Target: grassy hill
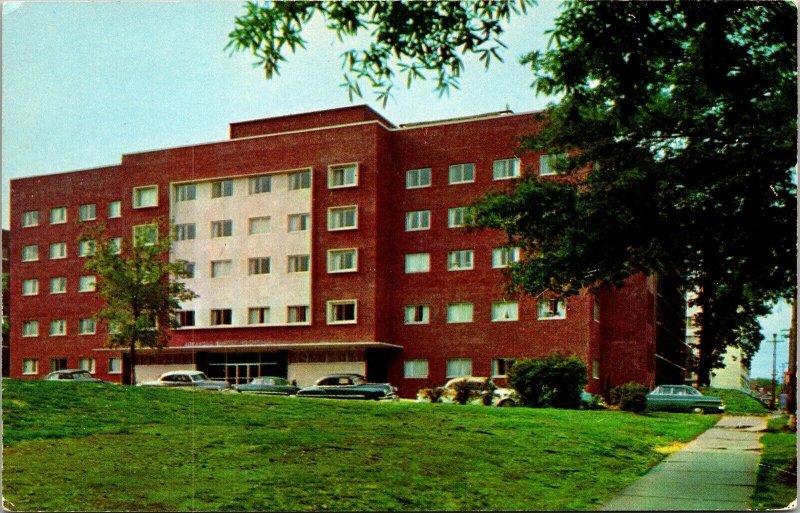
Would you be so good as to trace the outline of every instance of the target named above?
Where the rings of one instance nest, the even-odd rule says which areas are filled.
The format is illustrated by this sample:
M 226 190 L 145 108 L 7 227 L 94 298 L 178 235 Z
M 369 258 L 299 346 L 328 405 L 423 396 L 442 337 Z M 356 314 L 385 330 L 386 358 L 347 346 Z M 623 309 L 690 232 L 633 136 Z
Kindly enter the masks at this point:
M 726 408 L 725 413 L 729 415 L 765 415 L 770 413 L 769 409 L 763 404 L 752 396 L 738 390 L 711 388 L 705 388 L 701 389 L 701 394 L 721 397 Z
M 116 386 L 3 380 L 4 460 L 4 496 L 11 510 L 292 510 L 481 509 L 552 510 L 595 509 L 669 453 L 713 424 L 719 417 L 660 413 L 639 415 L 616 411 L 586 411 L 397 403 L 355 402 L 257 396 Z

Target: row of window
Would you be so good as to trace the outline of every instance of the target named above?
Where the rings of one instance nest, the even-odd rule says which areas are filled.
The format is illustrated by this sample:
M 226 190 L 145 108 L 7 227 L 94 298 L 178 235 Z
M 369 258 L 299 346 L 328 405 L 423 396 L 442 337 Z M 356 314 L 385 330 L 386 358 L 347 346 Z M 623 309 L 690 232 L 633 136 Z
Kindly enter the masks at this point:
M 431 225 L 431 210 L 421 210 L 419 211 L 410 211 L 406 213 L 405 227 L 406 231 L 417 231 L 430 229 Z M 448 228 L 457 228 L 466 226 L 472 213 L 470 207 L 456 207 L 448 209 Z
M 50 321 L 49 328 L 49 336 L 67 336 L 67 321 L 64 319 L 55 319 Z M 78 334 L 83 335 L 92 335 L 96 333 L 96 320 L 93 318 L 80 318 L 78 324 Z M 22 337 L 35 337 L 39 336 L 39 320 L 28 320 L 22 322 Z
M 520 160 L 516 158 L 508 159 L 494 160 L 492 170 L 493 180 L 499 180 L 516 178 L 520 176 Z M 448 175 L 448 181 L 449 185 L 475 182 L 475 163 L 464 163 L 449 166 Z M 431 168 L 421 168 L 406 170 L 406 189 L 412 189 L 430 187 L 432 183 Z M 566 155 L 558 155 L 541 155 L 539 161 L 539 176 L 557 175 L 556 163 Z
M 327 269 L 329 273 L 356 272 L 358 265 L 358 249 L 344 249 L 328 250 Z M 253 275 L 271 274 L 272 270 L 272 258 L 268 256 L 247 258 L 247 275 Z M 310 256 L 306 254 L 299 255 L 287 255 L 286 273 L 299 273 L 310 272 Z M 233 261 L 229 259 L 211 261 L 209 277 L 214 278 L 230 276 L 233 274 Z M 195 263 L 186 261 L 185 268 L 188 278 L 195 278 Z
M 248 235 L 266 234 L 271 231 L 271 216 L 248 217 L 247 226 L 247 231 Z M 310 214 L 306 213 L 299 214 L 291 214 L 287 216 L 287 232 L 294 232 L 307 231 L 310 227 Z M 233 220 L 219 220 L 210 222 L 209 231 L 210 238 L 229 237 L 233 235 Z M 178 241 L 197 239 L 197 230 L 196 223 L 184 223 L 175 225 L 176 235 Z
M 62 294 L 67 292 L 67 277 L 54 277 L 50 279 L 49 294 Z M 96 277 L 93 275 L 79 276 L 78 287 L 78 292 L 94 292 L 96 289 Z M 39 279 L 24 279 L 22 282 L 22 296 L 34 296 L 39 294 Z
M 448 252 L 447 269 L 449 271 L 470 270 L 474 268 L 474 250 L 456 250 Z M 520 255 L 520 249 L 517 247 L 501 247 L 492 249 L 492 268 L 503 268 L 519 261 Z M 413 253 L 405 255 L 405 273 L 425 273 L 430 272 L 430 253 Z
M 67 258 L 67 242 L 56 242 L 50 244 L 48 254 L 51 260 Z M 39 245 L 34 244 L 32 245 L 26 245 L 22 247 L 22 262 L 39 261 Z M 77 253 L 79 257 L 86 257 L 92 255 L 95 251 L 95 245 L 94 241 L 79 241 L 77 247 Z M 115 249 L 115 253 L 119 254 L 122 249 L 122 237 L 110 238 L 109 241 L 110 245 Z
M 97 204 L 83 204 L 78 207 L 78 220 L 83 222 L 97 219 Z M 67 207 L 56 207 L 49 210 L 49 223 L 52 225 L 66 223 L 68 215 L 67 211 Z M 22 212 L 22 227 L 34 227 L 40 225 L 40 214 L 38 210 Z M 108 218 L 116 218 L 121 217 L 121 201 L 111 201 L 108 205 Z
M 519 301 L 494 301 L 491 306 L 491 321 L 498 322 L 519 321 Z M 566 319 L 566 301 L 562 299 L 540 299 L 538 303 L 538 320 Z M 473 322 L 474 306 L 471 302 L 458 302 L 447 304 L 446 323 L 468 323 Z M 405 305 L 404 318 L 405 324 L 429 324 L 431 317 L 431 309 L 429 304 Z
M 452 358 L 446 360 L 446 379 L 473 375 L 472 359 L 468 358 Z M 416 379 L 429 378 L 429 367 L 427 359 L 409 359 L 404 361 L 404 378 Z M 491 373 L 492 377 L 499 378 L 506 378 L 517 359 L 510 358 L 494 358 L 491 363 Z M 600 364 L 599 359 L 592 359 L 592 366 L 591 370 L 593 379 L 599 379 L 599 368 Z
M 23 359 L 22 366 L 22 375 L 34 375 L 39 373 L 38 359 Z M 116 357 L 112 357 L 108 359 L 108 374 L 120 374 L 122 371 L 122 358 Z M 96 372 L 96 362 L 94 358 L 79 358 L 79 368 L 93 374 Z M 67 358 L 60 357 L 50 359 L 50 372 L 61 370 L 67 368 Z
M 311 188 L 311 170 L 306 170 L 293 172 L 288 174 L 287 189 L 291 191 Z M 267 193 L 272 191 L 272 177 L 268 175 L 261 175 L 248 177 L 248 191 L 249 195 Z M 210 198 L 232 197 L 234 193 L 234 179 L 225 179 L 211 182 Z M 357 175 L 357 165 L 352 164 L 341 166 L 332 166 L 329 171 L 331 179 L 329 183 L 334 184 L 338 181 L 342 181 L 350 177 L 354 180 Z M 174 199 L 176 203 L 197 200 L 197 183 L 175 185 Z

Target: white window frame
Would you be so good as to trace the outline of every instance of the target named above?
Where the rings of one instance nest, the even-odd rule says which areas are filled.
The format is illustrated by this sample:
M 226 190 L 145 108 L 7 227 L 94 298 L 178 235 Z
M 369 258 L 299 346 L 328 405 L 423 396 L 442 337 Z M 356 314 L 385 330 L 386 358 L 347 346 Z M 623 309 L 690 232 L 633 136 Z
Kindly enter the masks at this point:
M 222 179 L 220 180 L 215 180 L 210 183 L 210 195 L 211 199 L 215 199 L 228 197 L 232 197 L 234 194 L 234 184 L 232 179 Z M 216 189 L 219 188 L 219 192 L 217 195 Z M 229 190 L 230 194 L 226 194 Z
M 49 290 L 50 294 L 67 294 L 67 278 L 62 276 L 63 277 L 54 277 L 50 279 L 50 286 Z M 63 287 L 57 288 L 54 289 L 54 284 L 58 284 L 63 284 Z
M 59 224 L 63 224 L 67 222 L 67 218 L 68 216 L 66 207 L 54 207 L 50 209 L 50 225 Z M 54 220 L 54 215 L 57 211 L 63 214 L 60 219 Z
M 209 326 L 234 326 L 233 309 L 229 308 L 219 308 L 217 309 L 210 309 Z M 215 313 L 219 313 L 221 320 L 224 320 L 225 315 L 225 311 L 230 312 L 230 323 L 214 323 Z
M 210 238 L 214 239 L 219 238 L 233 237 L 233 219 L 225 219 L 223 220 L 215 220 L 210 222 Z M 229 228 L 229 233 L 226 234 L 226 228 Z M 218 226 L 219 230 L 215 230 Z M 220 232 L 215 234 L 216 231 Z
M 122 245 L 123 239 L 124 238 L 120 237 L 109 238 L 109 245 L 113 245 L 114 250 L 113 253 L 117 255 L 121 254 L 122 250 Z
M 599 302 L 597 298 L 594 298 L 592 303 L 593 315 L 593 321 L 599 323 L 600 321 L 600 306 Z
M 153 208 L 158 207 L 159 201 L 159 187 L 156 183 L 155 185 L 150 185 L 134 187 L 132 190 L 133 197 L 132 198 L 132 205 L 134 209 Z M 148 190 L 151 189 L 155 189 L 155 204 L 138 204 L 137 199 L 137 193 L 144 190 Z
M 177 316 L 178 328 L 190 328 L 196 326 L 196 315 L 195 310 L 182 310 L 177 312 Z M 190 324 L 184 322 L 189 313 L 193 314 L 191 317 L 192 323 Z
M 108 374 L 122 374 L 122 358 L 118 357 L 110 357 L 108 360 Z
M 355 299 L 349 299 L 345 300 L 337 300 L 327 301 L 326 316 L 327 324 L 332 325 L 357 324 L 358 320 L 358 301 Z M 334 316 L 337 306 L 342 306 L 345 305 L 353 305 L 353 319 L 340 320 L 336 320 Z
M 521 175 L 521 163 L 519 158 L 509 158 L 507 159 L 498 159 L 493 162 L 493 180 L 497 181 L 500 180 L 506 180 L 519 178 Z M 498 165 L 502 165 L 502 173 L 498 174 Z
M 447 304 L 447 324 L 461 324 L 470 323 L 474 322 L 474 304 L 470 302 L 455 302 Z M 452 314 L 453 310 L 450 309 L 460 307 L 467 307 L 468 305 L 469 316 L 468 320 L 456 320 Z
M 266 275 L 271 273 L 271 258 L 267 256 L 265 257 L 254 257 L 248 258 L 248 275 L 251 276 Z M 266 261 L 266 272 L 262 272 L 264 265 L 264 261 Z
M 304 273 L 310 272 L 310 254 L 297 254 L 295 255 L 287 255 L 287 274 Z M 297 264 L 293 266 L 292 261 L 297 262 Z M 306 265 L 300 265 L 304 263 Z
M 455 377 L 472 376 L 473 363 L 471 358 L 448 358 L 446 361 L 446 379 L 457 378 Z M 464 373 L 462 372 L 456 373 L 451 371 L 451 363 L 454 367 L 457 362 L 458 362 L 460 366 L 468 367 L 468 372 Z
M 303 190 L 310 189 L 312 185 L 312 171 L 309 167 L 309 169 L 299 170 L 287 173 L 287 190 L 292 191 Z M 301 178 L 299 180 L 299 186 L 294 186 L 297 185 L 293 183 L 295 177 L 306 176 L 308 176 L 307 182 L 307 186 L 302 182 L 306 181 Z
M 22 251 L 22 262 L 29 262 L 38 261 L 39 259 L 38 245 L 34 244 L 35 245 L 29 245 L 23 246 Z M 35 254 L 32 258 L 28 253 L 34 252 Z M 33 249 L 31 252 L 31 247 Z
M 342 248 L 340 249 L 331 249 L 327 251 L 327 272 L 332 274 L 341 273 L 349 273 L 358 271 L 358 248 Z M 353 266 L 345 268 L 345 267 L 335 269 L 334 264 L 338 256 L 347 254 L 352 254 Z
M 87 371 L 91 374 L 95 374 L 96 370 L 96 362 L 94 358 L 79 358 L 79 368 L 83 370 Z
M 271 192 L 272 186 L 272 179 L 270 175 L 259 175 L 255 176 L 248 177 L 248 195 L 262 194 Z M 263 184 L 266 184 L 266 190 L 261 190 Z
M 431 210 L 420 210 L 418 211 L 410 211 L 406 212 L 406 231 L 422 231 L 430 229 L 431 221 Z
M 311 217 L 310 213 L 298 213 L 287 215 L 287 232 L 289 233 L 304 232 L 310 230 L 310 223 Z M 299 228 L 293 230 L 292 221 L 296 219 L 298 220 Z
M 78 243 L 78 257 L 84 258 L 93 255 L 96 251 L 96 245 L 95 241 L 91 240 L 79 240 Z
M 359 221 L 359 210 L 358 205 L 348 205 L 346 206 L 328 207 L 328 231 L 339 231 L 354 230 L 358 229 Z M 333 227 L 334 216 L 341 213 L 344 217 L 344 212 L 354 211 L 354 224 L 345 226 Z
M 404 325 L 415 325 L 430 324 L 430 305 L 426 304 L 412 304 L 410 305 L 405 305 L 404 310 Z M 419 309 L 422 313 L 422 320 L 418 321 L 414 320 Z
M 294 325 L 296 324 L 301 325 L 307 325 L 311 323 L 311 313 L 309 305 L 287 305 L 287 311 L 286 323 Z M 305 313 L 305 320 L 301 321 L 291 320 L 291 313 L 295 309 L 302 309 Z
M 409 253 L 405 255 L 405 273 L 408 274 L 425 273 L 430 272 L 430 253 L 424 252 L 420 253 Z M 420 267 L 421 270 L 409 270 L 410 268 L 409 264 L 416 258 L 414 257 L 418 257 L 422 260 L 425 260 L 426 264 Z
M 271 229 L 271 216 L 256 216 L 248 218 L 248 235 L 257 235 L 266 234 L 270 233 Z M 263 222 L 266 226 L 266 230 L 262 231 L 254 231 L 254 226 L 258 226 L 258 224 Z
M 67 336 L 67 323 L 65 319 L 54 319 L 50 321 L 50 329 L 49 336 Z M 59 332 L 54 332 L 53 329 L 55 326 L 59 326 L 63 328 L 63 330 Z
M 23 321 L 22 326 L 22 331 L 21 336 L 26 338 L 39 337 L 39 320 L 29 320 L 27 321 Z M 26 326 L 32 326 L 32 333 L 26 333 Z
M 175 203 L 183 202 L 192 201 L 196 200 L 197 194 L 197 183 L 185 183 L 183 184 L 176 184 L 174 189 L 175 193 Z
M 78 293 L 95 292 L 96 290 L 96 276 L 92 275 L 83 275 L 79 277 Z
M 96 208 L 96 204 L 81 204 L 79 207 L 79 212 L 78 219 L 82 222 L 89 221 L 97 219 Z
M 448 228 L 460 228 L 466 226 L 466 223 L 469 210 L 469 207 L 453 207 L 448 209 Z
M 38 295 L 39 291 L 39 283 L 38 279 L 24 279 L 22 282 L 22 289 L 21 296 L 33 296 Z M 26 292 L 26 288 L 32 289 L 27 291 Z M 26 285 L 30 285 L 27 288 Z
M 465 271 L 474 269 L 474 250 L 470 249 L 463 249 L 461 250 L 453 250 L 448 253 L 447 270 L 450 271 Z M 465 260 L 467 261 L 462 264 L 461 260 Z
M 406 171 L 406 189 L 415 189 L 431 187 L 432 179 L 432 175 L 431 168 L 418 168 L 416 169 L 410 169 Z M 423 174 L 427 174 L 427 182 L 422 181 Z M 416 182 L 416 185 L 410 185 L 410 182 Z
M 474 163 L 462 163 L 460 164 L 454 164 L 449 166 L 448 173 L 448 185 L 452 185 L 468 183 L 474 183 L 475 181 L 476 167 Z M 472 177 L 469 179 L 465 179 L 466 171 L 470 166 L 472 170 Z M 460 177 L 454 180 L 453 175 L 454 171 L 458 171 Z
M 537 307 L 537 320 L 562 320 L 566 318 L 566 299 L 546 298 L 540 298 Z M 564 313 L 560 315 L 555 315 L 551 314 L 552 308 L 544 309 L 544 304 L 552 305 L 553 302 L 556 302 L 556 311 L 560 310 Z
M 108 218 L 118 218 L 122 217 L 122 203 L 120 200 L 117 200 L 109 202 L 108 207 Z
M 512 263 L 518 262 L 520 257 L 520 248 L 512 246 L 505 246 L 503 247 L 493 248 L 492 253 L 492 267 L 498 269 L 509 267 Z M 511 260 L 507 259 L 510 255 Z M 506 260 L 505 263 L 502 261 Z
M 492 367 L 491 366 L 492 378 L 504 378 L 508 376 L 508 370 L 516 363 L 517 359 L 515 358 L 494 358 L 491 363 Z M 505 362 L 503 367 L 506 367 L 506 372 L 501 374 L 499 361 Z M 514 362 L 510 364 L 510 365 L 506 362 Z
M 233 275 L 233 265 L 231 259 L 223 259 L 219 260 L 212 260 L 210 263 L 210 272 L 209 277 L 213 279 L 229 277 Z M 223 270 L 227 270 L 227 273 L 219 273 Z
M 597 358 L 593 358 L 591 364 L 591 375 L 592 379 L 600 379 L 600 360 Z
M 248 307 L 248 325 L 265 325 L 270 324 L 271 320 L 271 311 L 270 307 L 266 306 L 260 307 Z M 263 319 L 257 322 L 253 322 L 253 313 L 257 314 L 258 318 Z
M 356 161 L 352 163 L 348 163 L 331 165 L 328 166 L 328 189 L 339 189 L 344 188 L 357 187 L 359 183 L 359 165 Z M 334 183 L 335 181 L 336 173 L 342 171 L 342 184 L 338 185 Z M 347 170 L 353 169 L 353 182 L 346 182 L 347 174 Z
M 429 377 L 429 363 L 427 359 L 406 359 L 404 362 L 404 379 L 424 379 Z
M 39 211 L 37 210 L 23 212 L 21 222 L 21 226 L 24 228 L 30 227 L 34 227 L 39 225 Z
M 563 158 L 568 158 L 568 154 L 564 153 L 559 153 L 557 154 L 544 154 L 540 155 L 539 160 L 539 176 L 553 176 L 558 175 L 558 171 L 554 169 L 553 164 L 556 161 Z
M 79 335 L 92 335 L 96 334 L 96 320 L 92 318 L 80 318 L 79 321 Z M 91 331 L 86 331 L 84 321 L 91 321 L 90 325 L 91 327 Z
M 35 375 L 39 374 L 38 367 L 38 359 L 32 358 L 27 358 L 22 360 L 22 375 Z M 26 370 L 30 366 L 32 370 Z
M 175 225 L 175 241 L 183 241 L 192 240 L 196 239 L 196 223 L 181 223 Z
M 514 322 L 519 320 L 519 301 L 494 301 L 491 306 L 491 318 L 492 322 Z M 498 316 L 499 312 L 495 310 L 502 307 L 508 307 L 513 316 L 506 318 Z
M 52 260 L 63 259 L 67 258 L 67 246 L 66 242 L 56 242 L 50 244 L 49 249 L 49 259 Z M 54 247 L 59 247 L 63 248 L 63 252 L 60 252 L 61 254 L 57 256 L 53 256 L 53 251 Z

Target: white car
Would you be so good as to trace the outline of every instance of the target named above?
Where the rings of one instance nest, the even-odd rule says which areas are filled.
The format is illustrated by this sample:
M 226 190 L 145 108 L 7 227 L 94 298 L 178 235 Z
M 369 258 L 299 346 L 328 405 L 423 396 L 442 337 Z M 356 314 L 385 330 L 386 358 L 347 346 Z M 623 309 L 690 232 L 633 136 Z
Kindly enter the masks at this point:
M 502 407 L 520 404 L 518 394 L 514 389 L 498 387 L 487 377 L 465 376 L 452 379 L 446 382 L 444 386 L 433 390 L 425 389 L 418 391 L 417 402 L 431 402 L 454 403 L 458 402 L 458 391 L 462 383 L 472 390 L 470 398 L 466 401 L 470 404 L 489 404 Z M 491 398 L 486 396 L 491 389 Z
M 158 380 L 140 383 L 137 386 L 183 387 L 190 387 L 198 389 L 213 390 L 225 390 L 229 388 L 229 384 L 225 381 L 210 380 L 203 372 L 194 370 L 186 370 L 184 371 L 172 371 L 162 374 Z

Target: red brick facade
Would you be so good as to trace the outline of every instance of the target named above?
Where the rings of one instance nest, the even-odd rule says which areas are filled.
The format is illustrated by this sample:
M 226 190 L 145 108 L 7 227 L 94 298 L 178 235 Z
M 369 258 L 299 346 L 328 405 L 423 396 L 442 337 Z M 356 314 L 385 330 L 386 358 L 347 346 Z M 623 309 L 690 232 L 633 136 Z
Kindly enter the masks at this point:
M 109 360 L 121 354 L 102 349 L 107 333 L 100 324 L 95 334 L 78 335 L 78 320 L 89 317 L 101 306 L 94 292 L 78 292 L 78 280 L 83 273 L 76 240 L 85 223 L 104 222 L 110 235 L 130 238 L 133 226 L 170 214 L 170 193 L 174 183 L 312 168 L 311 324 L 306 326 L 237 326 L 228 328 L 175 330 L 169 347 L 142 360 L 148 363 L 194 364 L 203 370 L 210 353 L 243 353 L 277 356 L 283 366 L 305 347 L 355 350 L 366 363 L 367 377 L 397 384 L 403 396 L 413 396 L 418 388 L 444 383 L 448 358 L 471 358 L 473 375 L 490 375 L 493 359 L 545 356 L 555 351 L 577 354 L 587 361 L 592 393 L 632 379 L 651 385 L 656 381 L 656 290 L 654 278 L 636 277 L 623 289 L 599 295 L 581 294 L 567 300 L 565 319 L 538 320 L 536 298 L 519 297 L 518 321 L 492 322 L 492 302 L 513 299 L 504 296 L 503 270 L 492 267 L 492 249 L 507 244 L 503 233 L 448 227 L 448 209 L 465 206 L 488 191 L 512 187 L 515 180 L 493 180 L 493 162 L 518 157 L 522 173 L 538 174 L 539 154 L 518 153 L 518 137 L 537 131 L 537 114 L 504 114 L 397 128 L 366 106 L 231 124 L 231 141 L 125 155 L 117 166 L 11 181 L 12 263 L 11 376 L 40 378 L 49 371 L 51 358 L 66 358 L 66 367 L 78 367 L 80 358 L 94 358 L 97 377 L 118 381 L 120 374 L 109 374 Z M 358 272 L 335 274 L 326 272 L 327 250 L 334 248 L 358 248 Z M 357 299 L 357 323 L 333 326 L 325 322 L 328 300 Z M 329 207 L 358 206 L 358 226 L 355 230 L 329 231 L 326 224 Z M 358 186 L 339 189 L 328 188 L 328 166 L 358 162 Z M 133 188 L 158 184 L 158 207 L 133 209 Z M 448 303 L 472 302 L 473 322 L 447 323 Z M 473 250 L 473 266 L 471 270 L 447 271 L 449 251 Z M 450 165 L 474 162 L 474 182 L 448 184 Z M 405 272 L 405 254 L 430 253 L 430 271 L 410 274 Z M 430 210 L 430 229 L 406 232 L 406 212 Z M 429 305 L 428 324 L 405 324 L 405 305 Z M 406 171 L 430 167 L 430 187 L 406 188 Z M 427 378 L 404 378 L 405 360 L 427 360 Z M 96 204 L 97 221 L 76 222 L 81 204 Z M 51 261 L 47 250 L 53 242 L 67 242 L 67 257 Z M 49 212 L 54 207 L 68 207 L 67 223 L 50 225 Z M 67 277 L 66 294 L 50 294 L 49 283 L 52 277 Z M 66 336 L 49 336 L 49 326 L 53 319 L 66 319 Z M 38 261 L 23 262 L 23 247 L 38 244 Z M 22 296 L 23 280 L 38 279 L 38 294 Z M 39 225 L 23 227 L 23 212 L 39 211 Z M 22 337 L 24 322 L 39 321 L 38 335 Z M 108 206 L 113 200 L 122 202 L 121 217 L 108 219 Z M 38 360 L 38 370 L 34 373 L 24 360 Z

